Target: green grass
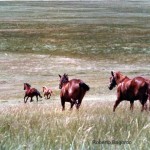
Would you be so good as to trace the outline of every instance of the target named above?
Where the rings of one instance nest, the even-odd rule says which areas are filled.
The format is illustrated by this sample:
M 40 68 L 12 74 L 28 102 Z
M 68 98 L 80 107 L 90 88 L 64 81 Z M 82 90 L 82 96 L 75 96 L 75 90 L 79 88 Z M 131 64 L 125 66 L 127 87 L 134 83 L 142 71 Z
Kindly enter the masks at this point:
M 118 3 L 101 1 L 95 1 L 88 3 L 83 1 L 73 2 L 58 2 L 54 1 L 52 2 L 0 2 L 0 42 L 0 50 L 4 52 L 37 53 L 73 57 L 87 58 L 95 60 L 104 59 L 115 60 L 120 63 L 134 63 L 138 61 L 140 63 L 144 61 L 150 62 L 149 58 L 150 52 L 149 46 L 150 40 L 149 36 L 150 32 L 149 28 L 150 24 L 148 16 L 149 14 L 149 1 L 138 2 L 130 1 L 124 2 L 116 1 Z
M 89 102 L 83 104 L 79 112 L 75 110 L 71 111 L 67 110 L 63 112 L 61 111 L 61 107 L 51 104 L 52 105 L 33 104 L 25 105 L 21 104 L 17 106 L 10 107 L 4 108 L 1 112 L 0 118 L 1 122 L 0 127 L 0 148 L 3 149 L 44 149 L 73 149 L 105 149 L 109 148 L 116 149 L 148 149 L 150 145 L 150 133 L 149 112 L 140 113 L 140 108 L 136 103 L 134 112 L 132 114 L 129 110 L 129 103 L 125 102 L 120 105 L 114 114 L 112 111 L 113 102 L 101 103 L 87 103 Z M 110 141 L 128 141 L 132 144 L 97 144 L 93 143 L 94 139 L 96 141 Z
M 149 61 L 149 41 L 150 43 L 149 36 L 150 30 L 136 27 L 129 26 L 125 25 L 120 27 L 119 25 L 114 26 L 108 25 L 101 25 L 97 24 L 91 25 L 86 24 L 82 25 L 58 25 L 44 24 L 46 23 L 41 24 L 37 22 L 37 24 L 34 24 L 29 27 L 23 27 L 19 25 L 15 27 L 11 27 L 10 29 L 4 29 L 0 30 L 1 37 L 0 38 L 1 42 L 0 47 L 1 51 L 6 52 L 36 53 L 45 54 L 73 57 L 75 56 L 81 58 L 89 58 L 95 60 L 104 59 L 117 60 L 118 62 L 122 62 L 131 63 L 139 61 Z

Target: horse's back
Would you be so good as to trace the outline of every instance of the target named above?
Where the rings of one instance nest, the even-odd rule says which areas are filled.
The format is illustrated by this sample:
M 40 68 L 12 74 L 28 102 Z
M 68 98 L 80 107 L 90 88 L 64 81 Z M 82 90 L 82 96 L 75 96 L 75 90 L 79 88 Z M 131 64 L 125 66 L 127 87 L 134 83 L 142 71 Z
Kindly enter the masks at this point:
M 133 78 L 132 82 L 138 86 L 145 86 L 143 85 L 147 84 L 145 78 L 138 76 L 140 77 L 137 77 Z
M 148 89 L 148 85 L 144 78 L 142 77 L 135 77 L 133 80 L 135 83 L 134 89 L 135 87 L 134 91 L 135 89 L 135 93 L 138 97 L 142 97 L 143 95 L 147 95 Z
M 79 79 L 73 79 L 69 81 L 68 84 L 69 85 L 68 88 L 78 89 L 79 88 L 79 84 L 83 81 Z
M 32 93 L 39 91 L 35 88 L 31 88 L 30 91 Z
M 82 80 L 77 79 L 73 79 L 69 81 L 68 84 L 68 90 L 72 90 L 70 91 L 75 92 L 76 91 L 77 92 L 78 91 L 80 86 L 79 85 L 81 81 Z
M 82 80 L 78 79 L 72 79 L 68 82 L 75 84 L 73 83 L 79 84 L 80 82 L 84 82 Z
M 132 79 L 129 79 L 128 81 L 121 83 L 118 87 L 118 93 L 119 91 L 122 98 L 123 99 L 128 99 L 126 100 L 134 99 L 138 99 L 144 95 L 148 94 L 147 93 L 148 87 L 148 85 L 143 77 L 136 77 Z
M 64 85 L 61 91 L 61 96 L 64 96 L 69 98 L 70 99 L 74 99 L 74 100 L 78 99 L 81 94 L 83 91 L 80 86 L 80 83 L 85 83 L 81 80 L 79 79 L 74 79 L 70 80 L 65 86 Z
M 142 77 L 136 77 L 132 79 L 127 80 L 129 81 L 123 82 L 121 84 L 123 88 L 124 86 L 124 89 L 139 89 L 144 87 L 148 85 L 147 84 L 144 78 Z
M 33 96 L 40 95 L 39 91 L 35 88 L 31 88 L 28 93 L 29 96 Z

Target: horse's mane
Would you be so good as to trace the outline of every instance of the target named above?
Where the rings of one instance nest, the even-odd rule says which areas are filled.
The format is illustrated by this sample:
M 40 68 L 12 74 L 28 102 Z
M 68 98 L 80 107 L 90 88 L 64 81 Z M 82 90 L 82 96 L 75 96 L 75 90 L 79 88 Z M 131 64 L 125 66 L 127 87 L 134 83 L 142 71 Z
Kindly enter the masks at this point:
M 32 86 L 28 83 L 23 83 L 29 87 L 30 87 Z
M 63 77 L 65 79 L 67 80 L 65 81 L 69 81 L 68 74 L 64 74 Z
M 130 79 L 128 77 L 124 75 L 120 72 L 117 72 L 115 73 L 116 79 L 117 84 L 119 82 L 120 82 L 126 78 Z

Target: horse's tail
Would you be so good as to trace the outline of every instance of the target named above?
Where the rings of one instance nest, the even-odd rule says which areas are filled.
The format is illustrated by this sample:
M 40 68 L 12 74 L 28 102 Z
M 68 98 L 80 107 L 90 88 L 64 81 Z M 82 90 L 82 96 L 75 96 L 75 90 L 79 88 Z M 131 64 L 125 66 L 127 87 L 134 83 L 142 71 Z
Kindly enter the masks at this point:
M 149 81 L 148 88 L 148 96 L 150 102 L 150 83 Z
M 42 97 L 39 91 L 37 89 L 37 94 L 38 94 L 41 99 Z
M 148 79 L 146 79 L 147 86 L 148 88 L 147 87 L 147 92 L 149 100 L 150 100 L 150 80 Z
M 79 83 L 80 88 L 82 88 L 87 91 L 91 90 L 90 89 L 90 87 L 86 84 L 84 82 L 80 82 L 82 83 Z
M 149 112 L 150 110 L 150 80 L 148 79 L 146 79 L 147 87 L 147 92 L 149 103 Z M 147 110 L 147 106 L 146 104 L 146 108 Z

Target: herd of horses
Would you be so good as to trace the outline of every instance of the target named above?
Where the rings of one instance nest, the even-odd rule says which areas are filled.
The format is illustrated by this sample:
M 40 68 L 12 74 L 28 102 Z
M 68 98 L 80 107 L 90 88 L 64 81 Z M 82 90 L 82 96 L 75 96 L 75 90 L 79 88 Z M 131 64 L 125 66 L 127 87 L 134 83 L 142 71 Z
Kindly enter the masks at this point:
M 148 98 L 150 102 L 150 80 L 143 77 L 135 77 L 131 79 L 119 72 L 115 72 L 111 71 L 110 83 L 108 87 L 111 90 L 115 87 L 117 86 L 117 98 L 114 105 L 113 109 L 114 113 L 116 109 L 120 102 L 126 100 L 130 102 L 130 110 L 134 111 L 133 110 L 135 100 L 139 100 L 142 106 L 141 111 L 146 110 L 147 110 L 147 102 Z M 65 110 L 65 102 L 70 102 L 70 109 L 72 109 L 74 105 L 75 105 L 78 110 L 79 108 L 86 93 L 86 92 L 90 90 L 90 87 L 80 79 L 75 79 L 69 80 L 68 76 L 69 75 L 65 74 L 63 75 L 59 75 L 60 81 L 59 86 L 60 92 L 60 96 L 62 108 L 62 110 Z M 31 85 L 27 83 L 24 83 L 24 89 L 25 91 L 24 102 L 25 104 L 30 96 L 30 102 L 34 101 L 32 100 L 35 95 L 38 102 L 38 97 L 42 97 L 40 93 L 37 89 L 33 88 L 31 88 Z M 48 99 L 49 99 L 53 92 L 50 88 L 44 87 L 43 86 L 44 97 Z

